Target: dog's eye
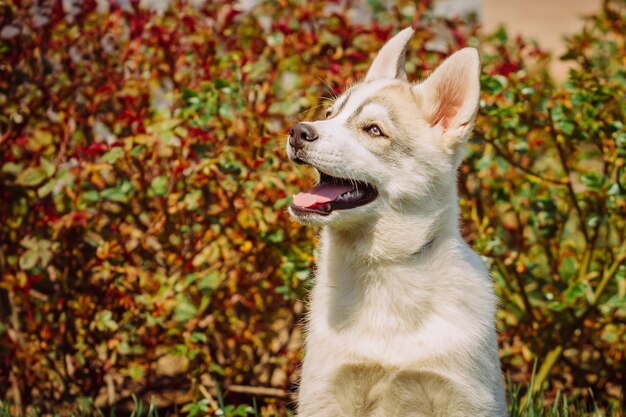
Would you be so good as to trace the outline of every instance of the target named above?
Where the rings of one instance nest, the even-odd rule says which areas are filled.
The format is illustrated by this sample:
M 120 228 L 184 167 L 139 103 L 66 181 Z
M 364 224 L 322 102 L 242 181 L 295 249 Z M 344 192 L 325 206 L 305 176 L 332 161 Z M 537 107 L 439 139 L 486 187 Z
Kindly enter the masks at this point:
M 372 136 L 378 137 L 383 136 L 383 133 L 379 126 L 373 124 L 366 127 L 365 130 L 368 133 Z

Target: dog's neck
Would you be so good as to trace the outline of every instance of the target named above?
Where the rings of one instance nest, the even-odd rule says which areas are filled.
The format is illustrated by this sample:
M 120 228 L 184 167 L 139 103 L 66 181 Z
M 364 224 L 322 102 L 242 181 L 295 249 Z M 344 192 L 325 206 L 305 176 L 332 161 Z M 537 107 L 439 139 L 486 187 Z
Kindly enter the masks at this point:
M 410 209 L 406 207 L 400 212 L 392 212 L 366 226 L 336 229 L 328 226 L 322 233 L 323 253 L 327 251 L 342 253 L 351 259 L 363 264 L 394 263 L 403 261 L 427 251 L 435 241 L 453 238 L 461 239 L 458 222 L 459 212 L 455 193 L 453 197 L 444 203 L 438 202 Z
M 428 242 L 415 252 L 414 253 L 413 255 L 419 255 L 426 252 L 428 250 L 432 247 L 435 242 L 436 238 L 434 238 Z
M 429 308 L 428 292 L 432 285 L 433 262 L 438 263 L 440 248 L 450 247 L 449 240 L 462 239 L 458 227 L 458 210 L 455 202 L 442 211 L 423 213 L 420 209 L 382 218 L 373 228 L 343 229 L 339 230 L 328 227 L 323 230 L 312 309 L 324 308 L 328 324 L 336 329 L 346 329 L 354 325 L 355 320 L 361 320 L 368 315 L 363 315 L 365 310 L 387 311 L 387 317 L 394 317 L 393 328 L 398 331 L 414 329 Z M 409 297 L 410 305 L 399 303 L 407 291 L 415 291 L 415 288 L 425 288 Z M 372 329 L 378 325 L 370 323 L 365 327 Z M 434 240 L 435 244 L 428 246 Z

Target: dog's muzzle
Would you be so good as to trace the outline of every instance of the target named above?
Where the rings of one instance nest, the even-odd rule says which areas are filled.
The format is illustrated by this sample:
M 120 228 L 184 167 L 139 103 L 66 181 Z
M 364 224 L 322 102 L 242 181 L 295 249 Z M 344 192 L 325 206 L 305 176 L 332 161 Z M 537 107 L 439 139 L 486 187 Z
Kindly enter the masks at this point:
M 359 181 L 352 178 L 342 178 L 333 176 L 318 169 L 319 175 L 319 182 L 310 190 L 301 192 L 294 196 L 290 209 L 293 215 L 302 217 L 311 216 L 326 216 L 337 210 L 347 210 L 365 205 L 377 198 L 378 193 L 375 187 L 364 181 Z M 307 151 L 306 147 L 319 138 L 318 133 L 312 125 L 307 123 L 299 123 L 290 128 L 288 142 L 288 152 L 290 159 L 299 164 L 313 165 L 307 160 Z

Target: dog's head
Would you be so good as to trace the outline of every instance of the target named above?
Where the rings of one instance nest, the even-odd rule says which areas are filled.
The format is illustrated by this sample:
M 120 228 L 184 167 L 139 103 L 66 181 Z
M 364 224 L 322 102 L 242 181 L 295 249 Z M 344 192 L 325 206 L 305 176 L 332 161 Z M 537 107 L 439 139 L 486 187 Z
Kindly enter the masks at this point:
M 478 106 L 480 65 L 477 51 L 472 48 L 462 49 L 448 58 L 423 82 L 414 84 L 407 81 L 404 66 L 405 49 L 413 33 L 412 28 L 406 28 L 385 44 L 373 62 L 364 80 L 346 91 L 327 109 L 325 120 L 299 123 L 291 128 L 287 145 L 287 155 L 295 162 L 313 166 L 319 173 L 319 183 L 309 191 L 296 194 L 289 210 L 292 216 L 300 223 L 338 227 L 368 224 L 386 213 L 410 209 L 430 202 L 433 208 L 434 195 L 449 194 L 450 187 L 455 187 L 456 170 L 463 154 L 462 144 L 471 130 Z

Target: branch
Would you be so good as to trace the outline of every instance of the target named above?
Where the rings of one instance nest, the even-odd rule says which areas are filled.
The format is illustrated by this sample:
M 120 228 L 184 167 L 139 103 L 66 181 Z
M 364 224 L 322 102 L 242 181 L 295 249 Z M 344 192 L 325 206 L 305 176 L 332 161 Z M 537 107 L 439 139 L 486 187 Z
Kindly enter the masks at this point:
M 578 203 L 571 181 L 571 173 L 564 151 L 559 142 L 558 136 L 554 129 L 554 123 L 550 111 L 548 111 L 550 121 L 549 128 L 550 133 L 554 141 L 559 157 L 560 162 L 568 180 L 566 184 L 570 197 L 578 215 L 585 241 L 587 244 L 589 241 L 589 234 L 587 228 L 586 219 Z
M 549 177 L 544 177 L 535 172 L 529 168 L 522 165 L 516 161 L 509 153 L 504 151 L 500 147 L 495 144 L 495 141 L 488 139 L 483 134 L 483 139 L 487 142 L 492 145 L 496 152 L 498 154 L 502 157 L 512 166 L 522 171 L 532 178 L 539 181 L 546 182 L 562 186 L 565 186 L 569 184 L 569 176 L 566 181 L 558 179 Z
M 619 249 L 619 253 L 613 262 L 610 267 L 605 273 L 601 281 L 596 290 L 590 303 L 590 307 L 595 306 L 599 300 L 610 280 L 615 276 L 618 269 L 626 260 L 626 241 L 624 241 Z
M 291 396 L 291 393 L 283 389 L 267 387 L 259 387 L 239 385 L 228 385 L 227 390 L 232 392 L 245 394 L 254 395 L 265 397 L 272 397 L 287 398 Z
M 516 304 L 523 309 L 523 310 L 530 318 L 532 320 L 537 321 L 533 309 L 527 294 L 520 276 L 516 273 L 514 273 L 514 278 L 517 283 L 523 304 L 520 306 L 517 302 Z M 511 276 L 508 272 L 508 270 L 502 261 L 498 258 L 494 258 L 497 266 L 504 279 L 507 283 L 512 281 Z

